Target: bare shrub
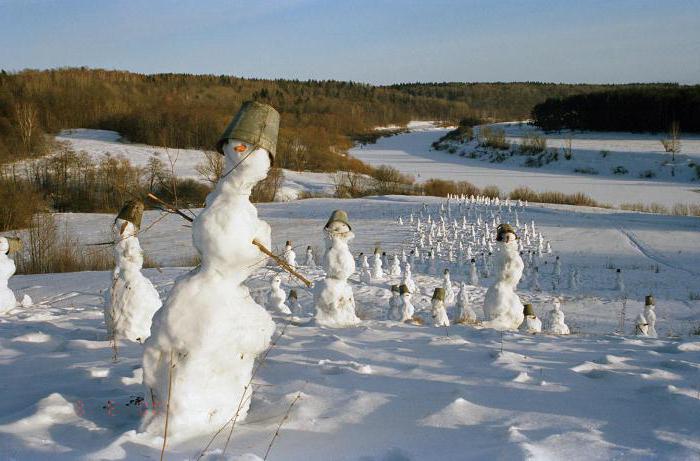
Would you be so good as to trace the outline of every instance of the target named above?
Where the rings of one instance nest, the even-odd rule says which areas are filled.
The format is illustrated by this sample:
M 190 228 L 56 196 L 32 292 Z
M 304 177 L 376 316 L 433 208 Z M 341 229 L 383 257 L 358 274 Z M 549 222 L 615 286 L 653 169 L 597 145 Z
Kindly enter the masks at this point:
M 518 151 L 522 154 L 527 155 L 535 154 L 543 152 L 547 149 L 547 143 L 546 138 L 542 136 L 535 133 L 528 133 L 522 140 L 518 147 Z
M 425 195 L 444 197 L 449 194 L 466 195 L 480 195 L 481 191 L 479 188 L 468 182 L 464 181 L 458 182 L 446 180 L 434 179 L 430 179 L 420 186 L 420 192 Z
M 479 145 L 482 147 L 488 147 L 501 150 L 506 150 L 510 148 L 510 144 L 506 140 L 504 130 L 498 128 L 494 129 L 484 125 L 479 131 L 478 138 Z
M 497 186 L 493 185 L 488 185 L 483 188 L 481 192 L 481 195 L 492 198 L 496 198 L 500 197 L 500 190 Z
M 266 178 L 259 182 L 253 187 L 251 195 L 251 201 L 256 203 L 265 202 L 270 202 L 274 201 L 278 191 L 282 184 L 284 179 L 283 173 L 281 169 L 276 167 L 271 167 Z
M 364 174 L 348 171 L 341 171 L 336 174 L 334 178 L 335 192 L 335 196 L 339 198 L 352 198 L 365 196 L 372 194 L 372 186 L 370 178 Z
M 196 171 L 207 181 L 212 184 L 216 184 L 223 174 L 225 163 L 224 157 L 215 151 L 204 151 L 205 158 L 195 167 Z
M 65 228 L 62 232 L 53 215 L 46 213 L 35 214 L 31 222 L 26 240 L 25 250 L 22 254 L 17 256 L 17 273 L 24 274 L 74 272 L 94 270 L 107 270 L 114 268 L 114 261 L 110 246 L 100 247 L 81 248 L 76 237 L 71 236 Z
M 510 192 L 509 198 L 513 200 L 520 200 L 539 203 L 548 203 L 574 205 L 580 206 L 603 207 L 609 207 L 599 203 L 590 197 L 582 193 L 567 194 L 560 192 L 553 191 L 537 192 L 527 187 L 522 186 Z

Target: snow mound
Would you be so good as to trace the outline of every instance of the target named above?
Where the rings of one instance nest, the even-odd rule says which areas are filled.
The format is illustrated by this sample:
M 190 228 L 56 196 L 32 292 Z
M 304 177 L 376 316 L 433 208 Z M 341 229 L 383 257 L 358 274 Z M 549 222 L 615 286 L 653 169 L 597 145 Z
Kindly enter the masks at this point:
M 321 367 L 321 373 L 331 375 L 340 374 L 351 371 L 361 374 L 372 374 L 373 372 L 372 367 L 366 364 L 362 364 L 352 361 L 335 361 L 323 359 L 318 362 Z

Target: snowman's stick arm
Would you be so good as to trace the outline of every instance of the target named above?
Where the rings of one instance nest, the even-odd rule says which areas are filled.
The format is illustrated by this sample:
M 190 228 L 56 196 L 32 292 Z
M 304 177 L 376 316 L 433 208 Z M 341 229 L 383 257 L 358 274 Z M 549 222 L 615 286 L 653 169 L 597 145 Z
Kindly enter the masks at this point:
M 162 200 L 158 197 L 151 193 L 147 193 L 147 197 L 153 201 L 160 204 L 165 207 L 167 211 L 178 214 L 185 219 L 191 223 L 195 220 L 189 216 L 185 214 L 180 210 Z
M 279 265 L 285 270 L 302 281 L 307 287 L 310 287 L 312 283 L 297 271 L 285 261 L 278 256 L 273 253 L 268 249 L 257 239 L 253 239 L 252 243 L 259 248 L 261 252 L 262 252 L 271 258 Z

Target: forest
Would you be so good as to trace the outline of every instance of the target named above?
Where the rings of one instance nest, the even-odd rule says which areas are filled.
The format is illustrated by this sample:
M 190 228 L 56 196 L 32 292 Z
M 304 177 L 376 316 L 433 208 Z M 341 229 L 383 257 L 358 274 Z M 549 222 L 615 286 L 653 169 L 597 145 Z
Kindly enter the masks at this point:
M 546 131 L 566 129 L 604 131 L 661 132 L 667 132 L 674 124 L 683 132 L 700 132 L 700 85 L 685 86 L 665 84 L 625 88 L 577 95 L 561 98 L 551 98 L 534 106 L 532 113 L 533 123 Z

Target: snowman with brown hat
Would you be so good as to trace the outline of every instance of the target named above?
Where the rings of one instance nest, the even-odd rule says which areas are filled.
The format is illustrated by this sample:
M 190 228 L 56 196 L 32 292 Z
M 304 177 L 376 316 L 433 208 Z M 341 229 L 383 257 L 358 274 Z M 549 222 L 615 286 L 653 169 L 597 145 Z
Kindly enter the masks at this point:
M 657 338 L 657 333 L 655 327 L 656 320 L 655 305 L 655 301 L 652 295 L 645 296 L 644 316 L 646 320 L 647 324 L 647 335 L 650 337 Z
M 525 332 L 533 334 L 536 333 L 540 333 L 542 330 L 542 324 L 541 320 L 537 317 L 533 308 L 532 304 L 526 303 L 523 307 L 524 320 L 520 326 L 520 329 Z
M 355 262 L 348 245 L 354 237 L 347 213 L 342 210 L 334 210 L 324 228 L 326 243 L 326 251 L 323 257 L 323 267 L 326 273 L 326 278 L 322 280 L 315 286 L 314 299 L 316 309 L 315 322 L 320 325 L 330 327 L 348 327 L 357 325 L 360 321 L 356 314 L 354 297 L 352 289 L 347 280 L 355 271 Z
M 17 306 L 17 301 L 13 292 L 8 285 L 9 280 L 14 274 L 16 270 L 16 266 L 14 260 L 9 256 L 18 252 L 22 249 L 22 242 L 19 238 L 13 237 L 0 237 L 0 314 L 6 313 Z
M 434 326 L 439 327 L 446 327 L 450 325 L 445 306 L 445 290 L 441 287 L 436 287 L 431 300 L 431 310 Z
M 496 279 L 493 285 L 489 287 L 485 295 L 483 307 L 485 319 L 484 326 L 501 330 L 517 330 L 523 320 L 523 306 L 515 290 L 522 276 L 524 264 L 518 252 L 517 237 L 514 229 L 508 224 L 500 224 L 497 229 L 497 245 L 495 257 Z
M 144 342 L 150 335 L 152 316 L 162 305 L 158 292 L 150 281 L 141 272 L 143 264 L 143 253 L 137 236 L 141 225 L 144 208 L 143 202 L 137 199 L 126 202 L 113 223 L 114 253 L 116 264 L 113 274 L 113 282 L 105 297 L 104 316 L 109 338 L 117 340 L 122 339 L 138 342 Z

